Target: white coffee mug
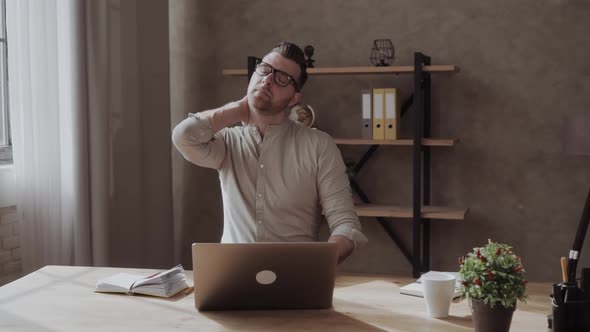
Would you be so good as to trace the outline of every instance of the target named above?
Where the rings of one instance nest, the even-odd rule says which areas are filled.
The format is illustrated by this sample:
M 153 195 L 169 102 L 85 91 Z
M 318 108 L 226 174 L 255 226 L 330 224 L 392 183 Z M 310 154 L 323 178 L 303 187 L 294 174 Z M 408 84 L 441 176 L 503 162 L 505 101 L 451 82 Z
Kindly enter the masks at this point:
M 454 275 L 446 273 L 436 272 L 428 272 L 421 277 L 421 281 L 423 288 L 424 297 L 426 302 L 428 315 L 434 318 L 443 318 L 448 317 L 450 306 L 454 292 L 456 279 Z

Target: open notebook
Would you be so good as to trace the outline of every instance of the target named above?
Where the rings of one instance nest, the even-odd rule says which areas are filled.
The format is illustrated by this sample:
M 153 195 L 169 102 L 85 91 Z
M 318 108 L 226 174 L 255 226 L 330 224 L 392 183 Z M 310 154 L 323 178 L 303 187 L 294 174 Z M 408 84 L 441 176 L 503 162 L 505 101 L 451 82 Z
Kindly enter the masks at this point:
M 137 275 L 125 273 L 119 273 L 109 277 L 97 280 L 95 292 L 118 293 L 124 293 L 129 295 L 136 294 L 141 294 L 162 297 L 170 297 L 189 287 L 186 281 L 184 270 L 180 264 L 172 269 L 164 271 L 148 276 Z
M 407 285 L 400 288 L 400 294 L 413 296 L 420 297 L 424 297 L 423 290 L 421 282 L 421 277 L 415 282 Z M 456 280 L 455 288 L 453 296 L 453 299 L 459 299 L 461 296 L 461 281 L 458 272 L 442 272 L 447 273 L 455 276 Z M 431 271 L 434 272 L 436 271 Z

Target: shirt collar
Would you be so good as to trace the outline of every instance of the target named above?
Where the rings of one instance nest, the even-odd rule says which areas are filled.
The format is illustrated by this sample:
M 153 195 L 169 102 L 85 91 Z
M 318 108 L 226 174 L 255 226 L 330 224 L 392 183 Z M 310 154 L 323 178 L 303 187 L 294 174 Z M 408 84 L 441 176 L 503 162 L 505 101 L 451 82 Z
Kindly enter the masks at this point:
M 279 124 L 273 125 L 269 125 L 266 130 L 265 135 L 265 139 L 271 139 L 280 135 L 281 135 L 288 130 L 295 124 L 291 119 L 287 119 Z M 255 139 L 257 143 L 262 143 L 262 137 L 259 132 L 255 125 L 248 124 L 246 128 L 249 132 Z

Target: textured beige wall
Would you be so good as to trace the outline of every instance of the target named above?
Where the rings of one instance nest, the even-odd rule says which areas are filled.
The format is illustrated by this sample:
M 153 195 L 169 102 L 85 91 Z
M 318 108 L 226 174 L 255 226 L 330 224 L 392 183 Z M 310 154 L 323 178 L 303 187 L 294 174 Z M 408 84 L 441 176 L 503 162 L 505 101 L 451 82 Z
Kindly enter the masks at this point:
M 565 118 L 587 112 L 590 104 L 590 47 L 588 43 L 590 4 L 584 1 L 442 1 L 359 1 L 347 0 L 285 1 L 171 1 L 171 57 L 173 126 L 189 112 L 214 107 L 244 95 L 246 86 L 245 78 L 220 76 L 223 68 L 244 68 L 248 54 L 262 56 L 278 41 L 287 40 L 316 47 L 316 66 L 366 66 L 372 39 L 389 37 L 396 46 L 395 64 L 411 64 L 413 51 L 421 51 L 431 56 L 434 64 L 458 64 L 462 71 L 456 75 L 436 75 L 433 80 L 433 135 L 440 137 L 458 137 L 462 142 L 454 148 L 433 149 L 432 200 L 434 204 L 469 207 L 472 212 L 465 221 L 434 221 L 432 229 L 432 269 L 455 270 L 457 257 L 491 239 L 512 243 L 520 254 L 532 280 L 559 280 L 559 257 L 566 254 L 572 243 L 590 181 L 590 158 L 563 154 L 562 125 Z M 316 108 L 319 128 L 337 137 L 355 137 L 359 135 L 359 89 L 383 86 L 399 86 L 404 98 L 411 92 L 412 76 L 389 76 L 364 76 L 312 77 L 304 89 L 306 101 Z M 216 241 L 220 233 L 221 210 L 216 172 L 187 165 L 175 155 L 175 216 L 181 210 L 182 224 L 190 225 L 184 242 L 194 238 Z M 359 177 L 359 181 L 372 200 L 380 203 L 409 204 L 411 189 L 411 149 L 404 147 L 380 148 Z M 411 267 L 373 218 L 362 221 L 371 244 L 356 253 L 342 268 L 349 271 L 410 274 Z M 410 220 L 392 220 L 393 226 L 410 245 Z M 345 159 L 353 159 L 362 153 L 362 148 L 346 147 L 342 149 Z M 412 126 L 411 111 L 402 121 L 402 132 L 409 136 Z M 581 265 L 590 266 L 590 246 L 587 242 Z

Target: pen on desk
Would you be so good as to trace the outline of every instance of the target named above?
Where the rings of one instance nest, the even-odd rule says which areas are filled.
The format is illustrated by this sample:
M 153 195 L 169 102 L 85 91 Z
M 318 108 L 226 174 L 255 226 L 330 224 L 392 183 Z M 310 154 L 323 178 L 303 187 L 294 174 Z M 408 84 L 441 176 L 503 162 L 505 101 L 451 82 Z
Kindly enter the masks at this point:
M 562 278 L 564 283 L 567 283 L 568 281 L 568 277 L 566 271 L 566 257 L 562 256 L 564 257 L 561 257 L 561 264 Z
M 563 304 L 563 299 L 562 288 L 563 284 L 561 285 L 553 283 L 553 297 L 555 305 L 559 305 Z
M 571 261 L 572 269 L 569 271 L 568 280 L 570 282 L 576 283 L 576 269 L 578 258 L 579 251 L 573 251 L 573 257 Z
M 567 263 L 567 274 L 568 282 L 571 281 L 571 276 L 573 269 L 573 264 L 574 250 L 570 250 Z

